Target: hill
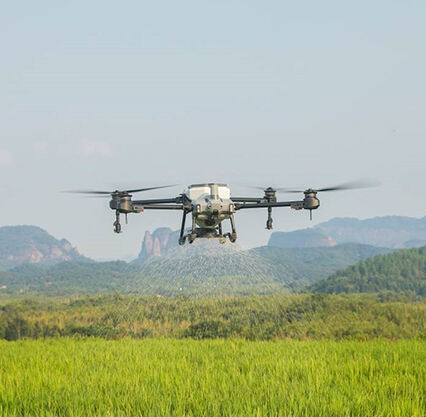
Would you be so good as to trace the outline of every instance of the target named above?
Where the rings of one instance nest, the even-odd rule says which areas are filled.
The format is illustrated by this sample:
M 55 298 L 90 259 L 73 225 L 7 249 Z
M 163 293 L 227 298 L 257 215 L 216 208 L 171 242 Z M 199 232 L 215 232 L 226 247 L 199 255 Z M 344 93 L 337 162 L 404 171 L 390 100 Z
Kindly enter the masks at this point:
M 62 261 L 79 261 L 87 259 L 78 252 L 66 239 L 58 240 L 39 227 L 21 225 L 23 226 L 8 226 L 0 227 L 0 270 L 5 270 L 13 268 L 24 263 L 32 263 L 36 264 L 43 263 L 47 263 L 51 264 Z
M 360 262 L 341 271 L 338 271 L 328 278 L 308 287 L 308 291 L 327 293 L 344 293 L 385 292 L 413 294 L 423 297 L 426 295 L 426 245 L 425 247 L 399 251 L 395 253 L 377 256 Z
M 122 261 L 98 263 L 90 262 L 64 262 L 53 265 L 40 265 L 28 264 L 0 273 L 0 291 L 7 294 L 34 293 L 56 295 L 85 294 L 114 291 L 126 293 L 171 295 L 179 293 L 199 295 L 270 293 L 296 290 L 313 283 L 336 271 L 365 258 L 390 251 L 386 249 L 356 244 L 348 244 L 327 248 L 290 249 L 263 247 L 246 251 L 210 252 L 190 256 L 186 256 L 186 252 L 178 252 L 173 256 L 155 258 L 140 265 L 134 263 L 128 264 Z M 226 247 L 220 250 L 228 251 Z
M 267 246 L 286 247 L 307 247 L 330 246 L 344 243 L 353 242 L 381 247 L 398 248 L 404 248 L 417 247 L 426 245 L 426 217 L 420 218 L 414 218 L 399 216 L 384 216 L 364 220 L 360 220 L 355 218 L 336 218 L 320 224 L 313 228 L 303 229 L 291 232 L 274 232 L 271 236 Z

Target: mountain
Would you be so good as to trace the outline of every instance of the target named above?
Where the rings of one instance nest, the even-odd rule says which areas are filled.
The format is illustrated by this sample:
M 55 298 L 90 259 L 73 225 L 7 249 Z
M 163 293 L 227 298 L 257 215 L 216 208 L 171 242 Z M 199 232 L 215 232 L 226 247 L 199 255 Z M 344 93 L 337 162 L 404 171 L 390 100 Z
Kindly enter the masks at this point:
M 274 232 L 271 236 L 267 246 L 286 247 L 307 247 L 330 246 L 344 243 L 353 242 L 381 247 L 398 248 L 405 248 L 418 247 L 426 245 L 426 216 L 422 218 L 414 218 L 399 216 L 385 216 L 362 220 L 354 218 L 336 218 L 320 224 L 313 228 L 303 229 L 291 232 Z
M 36 293 L 56 295 L 81 294 L 115 291 L 127 293 L 173 295 L 179 293 L 195 295 L 271 293 L 296 290 L 326 277 L 337 270 L 376 254 L 389 252 L 391 250 L 356 244 L 347 244 L 324 248 L 289 249 L 269 247 L 257 248 L 245 251 L 232 249 L 234 245 L 221 245 L 215 240 L 210 240 L 211 249 L 206 251 L 203 243 L 186 246 L 188 252 L 172 252 L 167 256 L 153 258 L 141 264 L 120 262 L 97 263 L 93 262 L 64 262 L 53 265 L 24 264 L 9 271 L 0 272 L 0 291 L 11 294 L 22 293 Z
M 398 251 L 398 252 L 377 256 L 357 263 L 341 271 L 336 272 L 328 278 L 308 287 L 307 291 L 327 293 L 348 293 L 381 292 L 385 291 L 396 293 L 414 294 L 423 297 L 426 295 L 426 246 L 423 247 Z
M 161 256 L 168 252 L 169 250 L 178 246 L 178 238 L 179 232 L 173 232 L 173 230 L 169 228 L 163 227 L 165 228 L 157 228 L 152 234 L 148 231 L 145 232 L 144 238 L 142 244 L 141 250 L 138 257 L 135 261 L 137 263 L 142 263 L 148 259 Z
M 146 230 L 143 240 L 140 253 L 133 263 L 140 264 L 153 261 L 159 258 L 186 258 L 194 256 L 204 255 L 209 257 L 217 255 L 226 255 L 242 250 L 238 244 L 232 244 L 227 240 L 225 244 L 221 244 L 215 239 L 197 239 L 191 244 L 180 246 L 178 242 L 180 232 L 167 228 L 157 228 L 152 234 Z
M 285 248 L 301 248 L 330 247 L 345 243 L 357 243 L 381 247 L 396 248 L 396 249 L 422 246 L 426 244 L 426 217 L 420 219 L 400 216 L 387 216 L 361 220 L 354 218 L 335 218 L 320 224 L 315 227 L 288 232 L 273 232 L 267 246 Z M 162 257 L 190 256 L 197 255 L 227 254 L 231 251 L 238 251 L 242 249 L 236 245 L 218 245 L 216 241 L 207 239 L 196 240 L 194 244 L 181 247 L 178 244 L 179 231 L 174 231 L 169 228 L 159 228 L 152 232 L 146 231 L 142 244 L 140 254 L 134 262 L 140 264 Z
M 88 259 L 78 253 L 78 251 L 66 239 L 58 240 L 39 227 L 33 226 L 5 226 L 0 228 L 0 270 L 5 270 L 13 268 L 24 263 L 53 263 L 63 261 L 76 261 Z
M 326 231 L 319 228 L 309 228 L 288 232 L 273 232 L 269 240 L 268 245 L 269 246 L 285 248 L 301 248 L 324 247 L 334 246 L 337 244 L 335 240 L 328 235 Z

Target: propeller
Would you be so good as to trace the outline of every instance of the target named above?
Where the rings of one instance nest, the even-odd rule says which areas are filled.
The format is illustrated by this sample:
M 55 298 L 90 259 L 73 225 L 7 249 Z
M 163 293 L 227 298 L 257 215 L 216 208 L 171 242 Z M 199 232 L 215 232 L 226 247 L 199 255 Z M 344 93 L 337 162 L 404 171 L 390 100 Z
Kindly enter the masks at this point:
M 249 186 L 249 188 L 258 190 L 263 191 L 269 189 L 273 191 L 280 192 L 287 190 L 287 188 L 273 187 L 255 186 Z
M 125 196 L 133 193 L 142 192 L 159 189 L 172 187 L 176 185 L 168 185 L 164 186 L 160 186 L 144 188 L 133 189 L 123 190 L 105 191 L 93 190 L 69 190 L 63 191 L 66 193 L 78 194 L 82 194 L 94 197 L 113 196 Z
M 379 181 L 368 180 L 359 180 L 357 181 L 348 182 L 333 186 L 320 188 L 316 189 L 307 189 L 309 190 L 287 188 L 283 187 L 279 188 L 273 188 L 273 190 L 277 192 L 292 193 L 302 193 L 306 191 L 321 192 L 336 191 L 340 191 L 354 189 L 358 189 L 374 187 L 380 185 Z M 265 187 L 260 187 L 256 186 L 252 188 L 264 191 L 268 189 Z

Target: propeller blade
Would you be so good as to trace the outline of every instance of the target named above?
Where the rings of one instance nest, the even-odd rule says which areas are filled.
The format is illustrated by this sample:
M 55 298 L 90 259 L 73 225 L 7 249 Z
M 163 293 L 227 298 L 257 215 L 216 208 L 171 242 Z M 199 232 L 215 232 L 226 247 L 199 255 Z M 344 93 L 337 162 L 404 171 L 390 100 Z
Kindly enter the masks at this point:
M 115 194 L 126 194 L 153 190 L 171 187 L 176 186 L 174 185 L 167 185 L 165 186 L 160 186 L 143 188 L 126 190 L 103 191 L 95 190 L 68 190 L 62 191 L 65 193 L 80 194 L 84 194 L 96 196 L 107 196 Z
M 258 190 L 263 191 L 267 188 L 269 187 L 255 186 L 248 186 L 248 188 L 254 189 Z
M 248 188 L 254 189 L 262 191 L 266 191 L 269 188 L 277 192 L 295 193 L 299 193 L 304 191 L 303 189 L 297 190 L 289 188 L 284 187 L 280 187 L 266 186 L 268 187 L 262 186 L 249 186 Z
M 340 191 L 354 189 L 358 189 L 374 187 L 380 185 L 379 181 L 371 180 L 359 180 L 340 184 L 335 186 L 319 188 L 317 189 L 313 189 L 313 191 L 318 192 L 336 191 Z M 275 189 L 277 192 L 292 193 L 302 193 L 307 190 L 300 189 L 280 188 Z
M 374 187 L 379 185 L 379 181 L 367 180 L 359 180 L 357 181 L 349 182 L 330 187 L 326 187 L 318 189 L 315 190 L 319 192 L 330 191 L 338 191 L 342 190 L 359 189 Z
M 64 192 L 62 193 L 80 194 L 84 194 L 101 195 L 109 195 L 112 193 L 108 191 L 103 191 L 85 190 L 66 190 L 61 192 Z
M 280 188 L 276 190 L 278 191 L 276 192 L 291 193 L 300 193 L 306 191 L 304 190 L 299 190 L 284 188 Z
M 104 199 L 111 198 L 111 196 L 110 194 L 106 195 L 89 195 L 85 194 L 81 196 L 82 198 L 99 199 Z
M 285 188 L 279 188 L 272 186 L 248 186 L 248 188 L 257 190 L 264 191 L 270 188 L 275 191 L 285 190 L 283 189 Z
M 167 188 L 173 187 L 177 185 L 178 184 L 175 184 L 171 185 L 159 186 L 153 187 L 145 188 L 135 189 L 127 190 L 124 192 L 131 193 L 142 192 L 152 190 Z

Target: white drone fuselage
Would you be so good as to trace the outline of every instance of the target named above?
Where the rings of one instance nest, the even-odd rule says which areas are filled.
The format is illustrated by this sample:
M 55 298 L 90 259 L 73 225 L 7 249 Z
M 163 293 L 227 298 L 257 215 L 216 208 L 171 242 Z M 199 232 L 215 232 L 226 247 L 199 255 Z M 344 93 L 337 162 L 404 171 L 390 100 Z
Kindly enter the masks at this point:
M 235 212 L 235 206 L 231 199 L 229 187 L 225 184 L 207 183 L 209 184 L 195 184 L 188 187 L 184 192 L 185 197 L 191 202 L 192 208 L 192 214 L 195 221 L 198 226 L 204 229 L 214 229 L 224 220 L 229 219 L 231 215 Z

